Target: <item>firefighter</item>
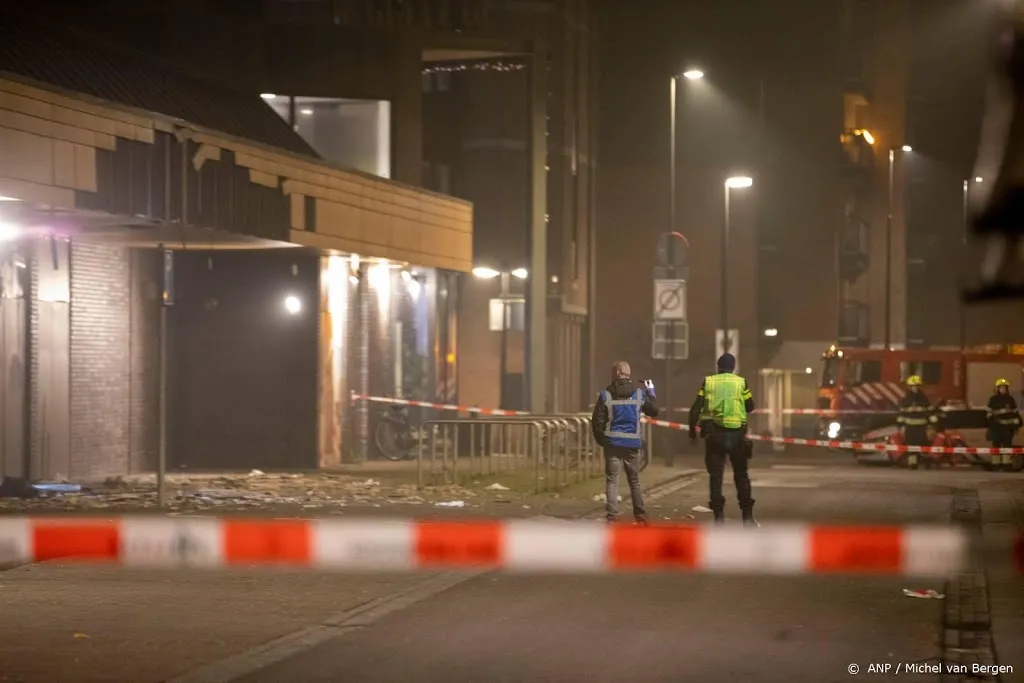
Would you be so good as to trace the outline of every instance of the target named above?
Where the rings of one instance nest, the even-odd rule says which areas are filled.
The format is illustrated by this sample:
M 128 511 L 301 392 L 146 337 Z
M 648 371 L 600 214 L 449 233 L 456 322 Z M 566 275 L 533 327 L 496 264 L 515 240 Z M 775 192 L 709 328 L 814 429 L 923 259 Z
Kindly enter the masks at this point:
M 897 421 L 903 445 L 924 447 L 929 445 L 928 434 L 929 423 L 935 427 L 938 423 L 938 418 L 928 398 L 921 389 L 923 383 L 921 377 L 912 374 L 906 381 L 908 392 L 900 401 Z M 910 469 L 918 469 L 921 454 L 916 452 L 907 452 L 906 463 Z
M 727 352 L 717 362 L 717 374 L 706 377 L 689 412 L 689 430 L 691 441 L 697 441 L 697 424 L 701 422 L 701 436 L 707 437 L 705 463 L 709 476 L 710 506 L 716 523 L 724 523 L 725 499 L 722 492 L 725 464 L 728 459 L 732 467 L 739 505 L 744 526 L 759 526 L 753 515 L 754 502 L 748 470 L 752 449 L 751 441 L 746 438 L 748 414 L 754 410 L 754 401 L 745 379 L 735 374 L 736 358 Z
M 1016 432 L 1020 429 L 1022 422 L 1016 402 L 1010 392 L 1010 382 L 1001 378 L 995 382 L 995 390 L 993 395 L 989 400 L 987 408 L 988 422 L 987 439 L 991 444 L 991 448 L 1012 448 Z M 995 454 L 992 458 L 992 464 L 998 468 L 1001 463 L 1003 469 L 1012 469 L 1013 454 Z

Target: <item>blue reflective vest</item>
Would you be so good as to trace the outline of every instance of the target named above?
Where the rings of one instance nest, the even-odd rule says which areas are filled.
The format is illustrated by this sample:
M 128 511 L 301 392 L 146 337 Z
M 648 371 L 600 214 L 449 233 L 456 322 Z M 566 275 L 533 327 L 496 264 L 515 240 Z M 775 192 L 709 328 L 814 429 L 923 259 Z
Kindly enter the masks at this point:
M 640 449 L 642 446 L 641 429 L 642 407 L 645 397 L 644 389 L 637 389 L 628 399 L 612 399 L 607 390 L 603 390 L 601 396 L 608 411 L 609 421 L 604 433 L 608 443 L 615 446 L 631 449 Z

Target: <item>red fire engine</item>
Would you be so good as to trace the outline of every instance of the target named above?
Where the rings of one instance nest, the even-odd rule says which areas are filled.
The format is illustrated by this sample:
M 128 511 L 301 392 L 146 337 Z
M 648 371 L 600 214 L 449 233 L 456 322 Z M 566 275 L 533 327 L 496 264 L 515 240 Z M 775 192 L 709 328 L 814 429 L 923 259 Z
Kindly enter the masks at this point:
M 960 350 L 924 349 L 896 350 L 830 347 L 822 356 L 824 366 L 818 396 L 818 409 L 835 412 L 822 418 L 820 429 L 823 435 L 831 439 L 857 439 L 868 431 L 895 424 L 899 402 L 906 393 L 905 381 L 914 374 L 922 378 L 924 392 L 934 405 L 944 408 L 950 427 L 968 427 L 984 417 L 983 409 L 992 393 L 996 378 L 1004 378 L 1010 381 L 1013 394 L 1020 397 L 1024 378 L 1024 345 L 996 345 Z

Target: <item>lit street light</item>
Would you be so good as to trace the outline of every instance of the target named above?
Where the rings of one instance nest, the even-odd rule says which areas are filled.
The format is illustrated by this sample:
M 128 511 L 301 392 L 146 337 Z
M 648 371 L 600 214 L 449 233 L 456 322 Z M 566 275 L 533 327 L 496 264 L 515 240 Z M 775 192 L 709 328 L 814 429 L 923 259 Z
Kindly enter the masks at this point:
M 746 176 L 734 176 L 726 179 L 724 183 L 725 212 L 724 217 L 724 227 L 721 240 L 721 272 L 720 276 L 721 298 L 721 323 L 723 332 L 724 352 L 729 353 L 734 353 L 731 347 L 731 340 L 729 334 L 728 305 L 728 263 L 729 237 L 731 226 L 731 189 L 750 188 L 753 184 L 753 179 Z
M 487 267 L 474 267 L 471 273 L 476 277 L 482 279 L 492 279 L 502 274 L 498 271 Z
M 481 266 L 472 268 L 472 274 L 479 279 L 490 280 L 500 276 L 501 291 L 498 299 L 501 305 L 499 392 L 499 406 L 503 409 L 508 408 L 507 385 L 508 363 L 508 332 L 512 325 L 511 315 L 513 302 L 521 299 L 511 292 L 511 277 L 525 281 L 529 276 L 528 268 L 520 267 L 510 270 L 504 269 L 500 271 L 486 266 Z
M 896 148 L 890 148 L 888 154 L 888 191 L 886 229 L 885 270 L 885 319 L 884 323 L 885 349 L 891 349 L 892 287 L 892 249 L 893 227 L 894 193 L 894 169 Z M 898 150 L 906 153 L 913 152 L 911 145 L 902 145 Z
M 697 69 L 689 69 L 682 74 L 685 79 L 692 80 L 699 80 L 703 78 L 704 74 L 701 70 Z
M 961 237 L 962 249 L 966 251 L 968 247 L 969 219 L 969 192 L 971 181 L 964 179 L 963 184 L 962 207 L 962 232 Z M 959 343 L 961 350 L 966 349 L 967 323 L 967 312 L 966 303 L 961 300 L 959 315 Z M 959 262 L 959 278 L 962 291 L 966 286 L 966 275 L 964 271 L 964 262 L 962 258 Z M 983 177 L 978 176 L 973 179 L 974 184 L 979 184 L 983 182 Z

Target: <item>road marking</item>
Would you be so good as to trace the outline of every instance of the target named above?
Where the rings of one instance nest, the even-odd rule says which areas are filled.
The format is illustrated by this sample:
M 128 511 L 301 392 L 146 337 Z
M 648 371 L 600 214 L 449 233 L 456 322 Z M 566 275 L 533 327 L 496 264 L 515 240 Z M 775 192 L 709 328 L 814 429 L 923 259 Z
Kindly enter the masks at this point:
M 469 573 L 443 573 L 426 579 L 403 591 L 376 599 L 327 618 L 321 623 L 289 634 L 237 655 L 207 664 L 176 678 L 170 679 L 166 683 L 229 683 L 311 649 L 323 643 L 371 625 L 387 615 L 402 610 L 486 573 L 486 570 Z
M 820 488 L 820 484 L 811 482 L 792 482 L 773 480 L 752 480 L 751 485 L 755 487 L 766 488 L 780 488 L 803 489 L 813 489 Z
M 820 469 L 819 466 L 807 465 L 792 465 L 778 464 L 776 465 L 771 465 L 771 469 L 778 470 L 815 470 Z

